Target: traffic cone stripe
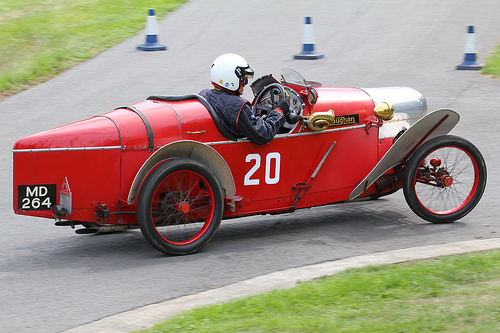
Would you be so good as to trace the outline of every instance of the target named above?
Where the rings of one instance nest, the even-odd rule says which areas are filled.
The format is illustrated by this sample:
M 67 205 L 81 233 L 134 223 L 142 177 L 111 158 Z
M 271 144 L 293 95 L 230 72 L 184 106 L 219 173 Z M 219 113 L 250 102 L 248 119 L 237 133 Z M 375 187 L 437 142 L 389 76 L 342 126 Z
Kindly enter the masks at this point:
M 148 36 L 153 35 L 155 36 L 158 35 L 159 30 L 157 21 L 155 15 L 153 14 L 154 15 L 149 15 L 147 18 L 146 33 Z
M 474 43 L 475 45 L 474 27 L 473 26 L 469 26 L 468 32 L 466 36 L 466 42 L 465 53 L 476 53 L 475 47 Z

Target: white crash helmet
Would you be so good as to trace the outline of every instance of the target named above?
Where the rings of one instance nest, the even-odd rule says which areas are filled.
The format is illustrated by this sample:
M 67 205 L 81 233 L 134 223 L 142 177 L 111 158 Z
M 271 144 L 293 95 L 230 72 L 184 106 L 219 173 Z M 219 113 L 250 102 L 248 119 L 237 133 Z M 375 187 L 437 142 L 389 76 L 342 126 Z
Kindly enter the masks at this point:
M 236 54 L 230 53 L 226 53 L 216 58 L 213 63 L 211 69 L 211 81 L 213 85 L 233 92 L 237 92 L 241 84 L 246 85 L 248 82 L 248 78 L 253 78 L 254 72 L 250 67 L 247 61 L 242 57 Z

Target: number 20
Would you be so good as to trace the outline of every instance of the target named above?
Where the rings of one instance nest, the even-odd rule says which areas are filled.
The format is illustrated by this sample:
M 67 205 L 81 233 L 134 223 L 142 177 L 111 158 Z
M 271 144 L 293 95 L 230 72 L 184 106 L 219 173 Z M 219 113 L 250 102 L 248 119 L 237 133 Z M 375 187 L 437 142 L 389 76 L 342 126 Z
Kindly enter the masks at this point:
M 280 165 L 281 157 L 279 153 L 275 152 L 276 153 L 269 153 L 266 155 L 265 168 L 265 184 L 277 184 L 280 179 Z M 252 167 L 247 173 L 244 178 L 244 185 L 260 185 L 260 179 L 256 178 L 251 178 L 260 167 L 261 165 L 261 156 L 258 154 L 250 154 L 246 156 L 245 162 L 250 162 L 254 161 L 254 165 Z M 273 163 L 274 161 L 274 177 L 271 173 Z

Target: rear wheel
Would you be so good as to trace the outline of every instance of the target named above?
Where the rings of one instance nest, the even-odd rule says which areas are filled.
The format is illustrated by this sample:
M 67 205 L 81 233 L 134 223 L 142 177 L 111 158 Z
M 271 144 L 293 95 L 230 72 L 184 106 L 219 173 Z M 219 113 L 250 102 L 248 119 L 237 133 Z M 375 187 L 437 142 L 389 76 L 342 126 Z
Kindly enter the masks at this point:
M 181 158 L 176 158 L 159 165 L 148 177 L 144 183 L 138 199 L 138 220 L 141 231 L 146 240 L 156 249 L 166 254 L 175 255 L 189 254 L 198 251 L 210 241 L 218 229 L 223 215 L 223 195 L 218 180 L 211 170 L 197 161 Z
M 406 201 L 412 210 L 420 217 L 434 223 L 446 223 L 455 221 L 467 215 L 477 204 L 481 198 L 485 188 L 487 175 L 485 162 L 479 150 L 470 142 L 457 136 L 446 135 L 434 138 L 423 144 L 416 150 L 407 163 L 404 175 L 403 189 Z

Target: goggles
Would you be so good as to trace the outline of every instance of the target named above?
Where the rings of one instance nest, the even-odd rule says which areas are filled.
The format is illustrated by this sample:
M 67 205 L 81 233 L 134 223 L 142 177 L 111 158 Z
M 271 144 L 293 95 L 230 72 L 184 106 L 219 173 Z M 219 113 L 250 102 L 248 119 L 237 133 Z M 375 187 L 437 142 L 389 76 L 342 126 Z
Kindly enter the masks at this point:
M 242 67 L 240 66 L 236 67 L 235 72 L 236 76 L 238 77 L 240 81 L 243 85 L 247 85 L 248 83 L 249 78 L 252 79 L 254 75 L 254 71 L 251 69 L 249 65 L 245 66 L 247 67 Z

